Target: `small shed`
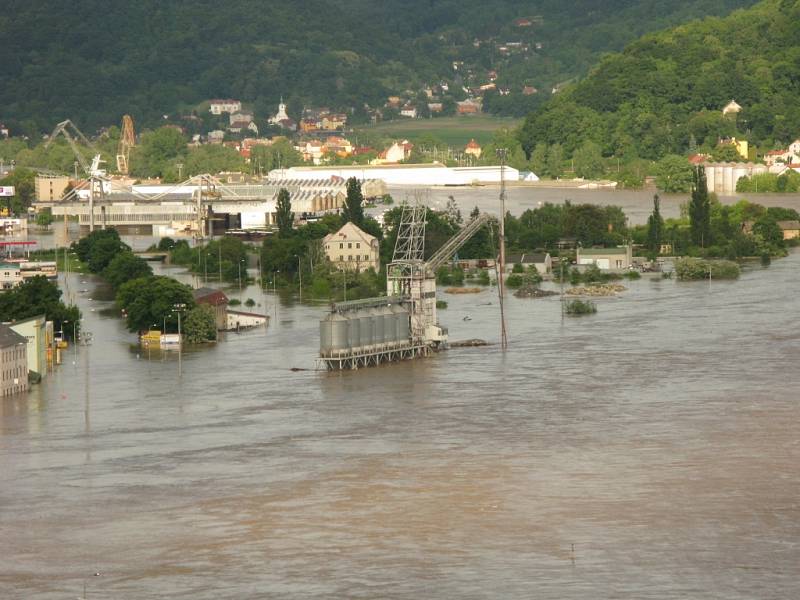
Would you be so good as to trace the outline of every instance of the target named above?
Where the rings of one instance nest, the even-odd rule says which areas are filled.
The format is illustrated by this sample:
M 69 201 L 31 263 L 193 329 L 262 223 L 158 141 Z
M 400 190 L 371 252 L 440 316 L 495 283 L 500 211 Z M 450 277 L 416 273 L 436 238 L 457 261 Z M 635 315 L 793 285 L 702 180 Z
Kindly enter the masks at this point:
M 227 308 L 229 299 L 221 290 L 205 287 L 200 287 L 192 291 L 195 302 L 199 305 L 208 305 L 213 308 L 215 317 L 215 322 L 217 330 L 226 330 L 228 325 Z
M 535 266 L 537 271 L 541 275 L 551 274 L 552 270 L 552 259 L 549 253 L 524 253 L 522 254 L 513 254 L 508 256 L 506 260 L 506 271 L 512 271 L 514 265 L 521 265 L 527 269 L 531 266 Z
M 607 248 L 577 248 L 576 263 L 579 265 L 585 265 L 594 264 L 602 270 L 621 271 L 630 269 L 632 265 L 632 245 Z

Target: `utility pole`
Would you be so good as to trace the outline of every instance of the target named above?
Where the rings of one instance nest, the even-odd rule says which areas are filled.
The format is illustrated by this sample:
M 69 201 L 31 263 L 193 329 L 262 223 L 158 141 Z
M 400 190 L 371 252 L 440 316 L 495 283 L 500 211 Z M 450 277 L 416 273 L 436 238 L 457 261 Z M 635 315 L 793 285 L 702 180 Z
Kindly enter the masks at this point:
M 222 282 L 222 275 L 221 254 L 221 238 L 218 242 L 218 257 L 219 277 L 219 281 Z
M 499 252 L 500 266 L 498 278 L 499 301 L 501 317 L 501 347 L 504 352 L 507 348 L 507 334 L 504 310 L 504 281 L 505 259 L 505 231 L 504 224 L 506 212 L 505 205 L 505 178 L 504 174 L 507 155 L 507 148 L 498 148 L 496 151 L 500 161 L 501 170 L 500 175 L 500 193 L 501 215 L 499 225 L 499 240 L 500 248 Z

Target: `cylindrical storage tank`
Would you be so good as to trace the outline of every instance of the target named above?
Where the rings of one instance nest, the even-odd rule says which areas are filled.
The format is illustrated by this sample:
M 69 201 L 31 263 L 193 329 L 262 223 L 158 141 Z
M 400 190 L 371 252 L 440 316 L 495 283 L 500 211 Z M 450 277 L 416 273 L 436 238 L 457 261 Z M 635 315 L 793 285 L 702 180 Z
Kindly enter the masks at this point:
M 396 327 L 396 336 L 397 340 L 400 344 L 407 342 L 410 336 L 410 323 L 408 310 L 399 304 L 397 304 L 392 306 L 396 321 L 395 323 Z
M 347 319 L 347 348 L 352 351 L 357 348 L 359 348 L 361 344 L 360 337 L 360 320 L 356 312 L 347 313 L 346 321 Z
M 330 343 L 332 353 L 338 354 L 348 349 L 349 344 L 348 333 L 348 319 L 340 314 L 334 314 L 329 321 L 331 325 L 330 329 L 331 341 L 331 345 Z
M 396 339 L 395 322 L 394 315 L 389 305 L 384 305 L 378 309 L 383 322 L 383 343 L 386 345 L 392 345 Z
M 333 322 L 332 320 L 333 314 L 329 314 L 324 318 L 320 320 L 320 356 L 328 356 L 332 349 L 332 326 Z
M 384 317 L 380 307 L 375 307 L 368 310 L 373 319 L 373 344 L 376 346 L 382 346 L 384 343 Z
M 369 310 L 359 310 L 357 313 L 359 317 L 360 327 L 360 339 L 362 348 L 367 348 L 372 346 L 374 342 L 374 317 Z

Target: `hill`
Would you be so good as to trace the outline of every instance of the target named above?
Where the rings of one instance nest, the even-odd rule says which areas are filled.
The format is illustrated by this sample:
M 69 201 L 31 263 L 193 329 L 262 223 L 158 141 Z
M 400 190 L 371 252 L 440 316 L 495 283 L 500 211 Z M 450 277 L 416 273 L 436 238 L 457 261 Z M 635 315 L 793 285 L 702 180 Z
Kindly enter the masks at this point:
M 480 0 L 406 0 L 402 3 L 365 0 L 231 0 L 227 2 L 160 0 L 84 0 L 80 2 L 7 0 L 0 21 L 4 60 L 0 75 L 0 119 L 29 136 L 50 129 L 54 123 L 69 116 L 87 130 L 118 122 L 123 113 L 131 113 L 139 124 L 153 126 L 165 116 L 202 110 L 202 101 L 219 96 L 243 99 L 262 118 L 273 112 L 281 95 L 289 99 L 290 113 L 297 115 L 303 106 L 326 106 L 337 109 L 357 109 L 351 120 L 366 119 L 362 105 L 382 107 L 388 95 L 409 90 L 416 95 L 425 85 L 450 81 L 450 93 L 456 101 L 465 95 L 462 88 L 488 84 L 492 71 L 496 71 L 496 86 L 509 89 L 508 96 L 490 92 L 485 105 L 492 113 L 521 116 L 538 104 L 552 85 L 583 73 L 604 52 L 618 49 L 641 33 L 703 15 L 724 14 L 754 0 L 621 0 L 613 1 L 583 0 L 495 0 L 489 8 Z M 542 90 L 538 95 L 529 94 L 532 87 Z
M 709 18 L 645 36 L 625 48 L 623 52 L 605 57 L 586 78 L 558 94 L 528 116 L 518 135 L 527 153 L 533 152 L 537 144 L 561 144 L 568 156 L 589 142 L 599 145 L 606 156 L 656 159 L 668 154 L 712 149 L 720 138 L 737 136 L 765 149 L 800 137 L 800 0 L 765 0 L 755 6 L 737 11 L 724 18 Z M 733 99 L 743 108 L 737 116 L 723 117 L 722 109 Z

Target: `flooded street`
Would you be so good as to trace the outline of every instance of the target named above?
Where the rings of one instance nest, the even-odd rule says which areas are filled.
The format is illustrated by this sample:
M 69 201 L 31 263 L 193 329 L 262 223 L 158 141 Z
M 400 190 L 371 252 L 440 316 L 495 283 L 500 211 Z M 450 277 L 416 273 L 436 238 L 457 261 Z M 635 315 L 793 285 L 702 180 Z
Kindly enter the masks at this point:
M 738 282 L 682 283 L 645 276 L 619 298 L 599 300 L 597 316 L 562 319 L 558 297 L 535 300 L 508 299 L 510 349 L 504 355 L 497 346 L 455 349 L 427 359 L 335 375 L 313 370 L 323 306 L 282 302 L 253 288 L 230 296 L 255 299 L 273 318 L 268 329 L 227 335 L 224 342 L 177 356 L 139 350 L 120 320 L 100 312 L 110 304 L 95 300 L 92 280 L 78 297 L 94 345 L 67 350 L 61 369 L 25 396 L 0 399 L 0 598 L 104 598 L 610 598 L 791 598 L 800 594 L 800 336 L 796 316 L 800 282 L 800 252 L 767 268 L 749 268 Z M 497 299 L 493 290 L 470 296 L 451 296 L 438 292 L 450 305 L 439 314 L 452 339 L 498 339 Z

